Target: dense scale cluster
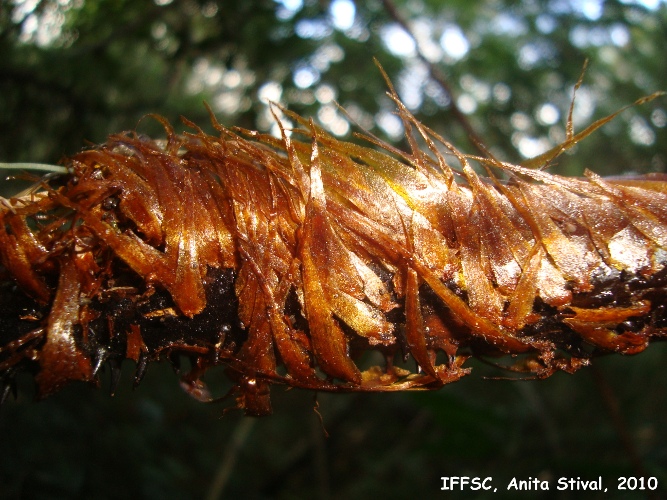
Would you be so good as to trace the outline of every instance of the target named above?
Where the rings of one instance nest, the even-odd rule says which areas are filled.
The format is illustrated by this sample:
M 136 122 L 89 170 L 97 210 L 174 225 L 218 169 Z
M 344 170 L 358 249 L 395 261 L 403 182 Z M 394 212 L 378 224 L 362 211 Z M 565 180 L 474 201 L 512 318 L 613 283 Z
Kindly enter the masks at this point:
M 189 355 L 193 367 L 182 383 L 196 398 L 210 398 L 200 378 L 210 367 L 224 365 L 235 387 L 237 406 L 252 414 L 270 413 L 269 386 L 274 383 L 326 391 L 389 391 L 440 387 L 470 372 L 463 363 L 471 356 L 518 355 L 516 367 L 543 378 L 558 370 L 574 371 L 600 352 L 638 353 L 667 332 L 667 175 L 607 180 L 589 172 L 585 178 L 564 178 L 536 169 L 465 156 L 419 122 L 396 100 L 412 151 L 402 152 L 369 136 L 374 148 L 340 141 L 307 121 L 282 109 L 299 127 L 276 137 L 216 125 L 220 136 L 209 136 L 189 122 L 192 132 L 178 135 L 165 123 L 167 141 L 157 142 L 131 134 L 113 135 L 105 144 L 72 157 L 60 186 L 47 186 L 30 196 L 6 200 L 0 209 L 0 370 L 6 397 L 18 370 L 34 371 L 40 395 L 52 393 L 71 381 L 94 381 L 101 365 L 119 366 L 124 358 L 136 361 L 138 380 L 152 360 Z M 475 160 L 490 174 L 480 177 L 469 164 Z M 508 179 L 501 182 L 492 172 L 502 171 Z

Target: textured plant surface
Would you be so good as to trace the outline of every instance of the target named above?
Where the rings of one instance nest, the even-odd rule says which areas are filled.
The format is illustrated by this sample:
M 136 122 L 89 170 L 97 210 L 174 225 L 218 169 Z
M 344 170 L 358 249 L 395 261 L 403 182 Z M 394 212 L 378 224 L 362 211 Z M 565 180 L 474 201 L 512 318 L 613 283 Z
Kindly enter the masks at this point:
M 165 121 L 167 140 L 158 142 L 130 134 L 111 136 L 106 144 L 73 156 L 60 187 L 48 187 L 2 204 L 0 237 L 3 272 L 0 366 L 6 397 L 19 370 L 34 371 L 40 396 L 51 394 L 72 380 L 92 381 L 106 362 L 116 371 L 124 358 L 137 362 L 137 383 L 150 362 L 164 358 L 179 368 L 180 354 L 190 358 L 191 368 L 182 374 L 182 386 L 200 400 L 212 399 L 200 377 L 212 366 L 225 365 L 239 407 L 254 415 L 270 413 L 269 388 L 272 383 L 325 391 L 388 391 L 437 388 L 470 373 L 464 362 L 471 356 L 515 355 L 511 368 L 543 378 L 558 370 L 573 372 L 601 352 L 636 354 L 666 333 L 667 183 L 663 174 L 608 180 L 591 173 L 580 179 L 559 177 L 536 169 L 463 154 L 416 120 L 392 93 L 412 150 L 403 152 L 367 136 L 379 149 L 340 141 L 295 114 L 282 110 L 299 128 L 282 131 L 282 138 L 219 126 L 220 136 L 207 135 L 190 122 L 191 131 L 178 136 Z M 598 122 L 527 165 L 540 168 L 609 119 Z M 480 177 L 469 165 L 474 160 L 489 173 Z M 501 181 L 492 171 L 501 171 L 508 180 Z
M 584 58 L 592 61 L 577 98 L 573 120 L 576 129 L 666 85 L 667 6 L 664 1 L 483 0 L 479 1 L 387 0 L 355 3 L 347 0 L 257 0 L 248 2 L 95 0 L 0 1 L 0 161 L 54 163 L 119 131 L 135 129 L 151 137 L 165 137 L 160 121 L 140 118 L 155 111 L 181 131 L 178 115 L 184 115 L 215 136 L 202 101 L 210 103 L 220 123 L 279 134 L 265 99 L 277 101 L 345 141 L 369 144 L 350 136 L 360 128 L 344 122 L 333 101 L 339 102 L 363 128 L 404 150 L 409 150 L 380 73 L 372 66 L 371 55 L 379 58 L 409 110 L 423 123 L 467 153 L 480 154 L 453 109 L 456 104 L 495 157 L 515 164 L 566 139 L 565 117 Z M 441 476 L 492 476 L 499 492 L 475 497 L 515 498 L 517 494 L 504 488 L 512 478 L 536 477 L 551 480 L 550 498 L 572 498 L 570 493 L 553 491 L 560 476 L 593 480 L 601 475 L 609 491 L 603 498 L 645 499 L 647 491 L 615 491 L 618 476 L 658 477 L 663 498 L 667 477 L 667 435 L 664 431 L 664 410 L 667 406 L 667 342 L 654 342 L 638 356 L 605 355 L 572 375 L 562 372 L 542 380 L 517 381 L 535 376 L 496 368 L 520 362 L 518 358 L 480 355 L 464 361 L 471 374 L 436 391 L 336 392 L 293 390 L 286 384 L 274 384 L 270 395 L 274 416 L 255 420 L 237 412 L 222 412 L 233 400 L 203 405 L 182 390 L 169 362 L 150 363 L 139 388 L 133 391 L 134 361 L 123 361 L 122 370 L 111 369 L 126 354 L 123 343 L 97 373 L 103 390 L 91 390 L 91 383 L 75 383 L 33 405 L 35 361 L 20 361 L 23 370 L 13 375 L 18 397 L 0 408 L 0 498 L 216 498 L 220 496 L 246 498 L 428 498 L 440 493 Z M 588 168 L 604 176 L 665 171 L 665 99 L 626 112 L 549 165 L 548 172 L 577 177 Z M 203 378 L 212 394 L 223 395 L 233 386 L 222 365 L 208 369 Z M 4 181 L 13 172 L 1 171 L 0 195 L 10 199 L 32 182 Z M 20 302 L 25 319 L 36 310 L 34 302 L 4 290 L 0 299 Z M 344 25 L 334 13 L 339 5 L 355 6 L 353 25 Z M 362 371 L 384 363 L 381 354 L 353 359 Z M 59 271 L 39 272 L 54 294 Z M 192 368 L 187 356 L 174 355 L 182 374 Z M 394 363 L 414 371 L 414 358 L 403 364 L 399 353 Z M 292 136 L 311 147 L 312 134 Z M 115 376 L 119 376 L 113 399 L 107 391 Z M 54 190 L 64 185 L 63 178 L 49 181 Z M 144 342 L 150 346 L 145 323 L 141 325 Z M 432 78 L 438 72 L 448 89 Z M 451 498 L 471 498 L 470 491 Z M 459 171 L 457 160 L 447 159 Z

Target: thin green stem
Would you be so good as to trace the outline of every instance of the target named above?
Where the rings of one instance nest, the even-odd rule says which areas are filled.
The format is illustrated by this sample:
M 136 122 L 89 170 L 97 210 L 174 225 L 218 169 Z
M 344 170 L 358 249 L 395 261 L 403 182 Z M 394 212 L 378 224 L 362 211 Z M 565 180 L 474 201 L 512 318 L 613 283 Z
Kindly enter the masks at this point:
M 65 174 L 68 173 L 68 169 L 63 166 L 39 163 L 0 163 L 0 169 L 13 170 L 36 171 L 43 171 L 59 173 Z

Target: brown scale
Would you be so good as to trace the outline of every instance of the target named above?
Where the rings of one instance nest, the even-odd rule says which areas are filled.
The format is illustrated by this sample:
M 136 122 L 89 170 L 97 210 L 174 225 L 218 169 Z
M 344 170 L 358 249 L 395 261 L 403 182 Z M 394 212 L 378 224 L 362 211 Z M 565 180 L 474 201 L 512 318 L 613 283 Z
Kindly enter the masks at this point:
M 470 373 L 464 362 L 471 356 L 520 355 L 514 367 L 544 378 L 557 370 L 574 371 L 602 353 L 636 354 L 667 333 L 667 176 L 656 174 L 623 179 L 604 179 L 590 172 L 578 180 L 549 174 L 539 168 L 611 118 L 603 119 L 546 154 L 521 166 L 465 156 L 416 120 L 394 95 L 412 150 L 404 153 L 369 136 L 368 140 L 384 150 L 339 141 L 304 119 L 283 110 L 300 128 L 279 138 L 216 125 L 220 135 L 209 136 L 189 122 L 194 132 L 177 136 L 166 122 L 166 144 L 128 134 L 111 136 L 106 144 L 71 157 L 61 187 L 48 187 L 28 197 L 6 200 L 0 208 L 0 374 L 6 398 L 18 370 L 33 371 L 42 397 L 73 381 L 96 381 L 101 365 L 111 365 L 115 381 L 123 359 L 137 362 L 137 384 L 151 361 L 185 355 L 192 359 L 192 371 L 182 376 L 182 384 L 195 398 L 211 399 L 200 378 L 210 367 L 223 365 L 235 388 L 237 406 L 254 415 L 270 413 L 269 387 L 274 383 L 325 391 L 389 391 L 438 388 Z M 366 366 L 370 351 L 379 352 L 385 366 Z M 436 144 L 455 156 L 462 168 L 454 169 Z M 490 173 L 482 178 L 468 165 L 473 159 Z M 510 179 L 501 183 L 491 170 L 503 171 Z

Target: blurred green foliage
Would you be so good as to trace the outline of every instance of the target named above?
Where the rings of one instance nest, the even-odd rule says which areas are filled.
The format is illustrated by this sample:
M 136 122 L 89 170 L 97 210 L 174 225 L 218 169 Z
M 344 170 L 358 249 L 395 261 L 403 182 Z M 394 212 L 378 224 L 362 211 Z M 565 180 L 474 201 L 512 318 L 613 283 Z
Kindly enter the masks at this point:
M 160 135 L 160 128 L 144 115 L 157 112 L 176 124 L 180 114 L 204 126 L 210 121 L 202 101 L 210 103 L 221 123 L 263 130 L 273 127 L 265 99 L 275 99 L 347 139 L 356 128 L 347 126 L 333 101 L 339 102 L 359 124 L 390 141 L 402 145 L 383 79 L 371 60 L 376 56 L 416 116 L 468 153 L 475 150 L 449 109 L 454 98 L 494 156 L 516 162 L 562 140 L 573 87 L 587 57 L 591 61 L 574 110 L 577 130 L 640 97 L 667 88 L 667 5 L 623 0 L 491 0 L 477 1 L 395 0 L 395 6 L 410 24 L 426 57 L 446 75 L 453 97 L 428 77 L 428 71 L 382 1 L 355 2 L 351 22 L 349 1 L 301 0 L 231 2 L 102 0 L 0 0 L 0 160 L 54 162 L 121 129 Z M 603 475 L 610 491 L 604 498 L 645 498 L 644 492 L 616 492 L 616 477 L 639 474 L 601 395 L 601 387 L 612 388 L 624 420 L 623 428 L 647 472 L 667 487 L 667 437 L 664 426 L 667 392 L 665 346 L 655 345 L 634 359 L 610 356 L 573 376 L 561 374 L 537 383 L 487 379 L 508 374 L 477 363 L 471 376 L 436 393 L 319 395 L 319 411 L 329 435 L 326 439 L 310 393 L 275 388 L 275 415 L 256 422 L 234 456 L 236 461 L 223 492 L 232 498 L 396 498 L 441 496 L 441 475 L 492 476 L 499 491 L 493 498 L 515 497 L 503 489 L 512 477 L 551 479 L 551 498 L 577 498 L 552 491 L 560 475 L 590 479 Z M 18 402 L 9 402 L 0 413 L 0 498 L 203 498 L 209 491 L 243 418 L 235 412 L 220 418 L 224 405 L 203 405 L 187 398 L 167 366 L 152 366 L 139 390 L 130 393 L 132 367 L 126 365 L 117 398 L 77 385 L 39 404 L 29 404 L 30 382 L 23 379 Z M 601 173 L 666 171 L 667 101 L 663 98 L 626 112 L 558 161 L 558 170 L 579 176 L 585 167 Z M 490 494 L 467 491 L 460 498 L 487 498 Z
M 575 125 L 578 129 L 645 95 L 664 89 L 667 78 L 667 7 L 662 1 L 650 9 L 633 0 L 488 0 L 477 2 L 395 1 L 396 10 L 408 21 L 425 56 L 445 74 L 454 96 L 449 96 L 429 77 L 425 64 L 417 59 L 413 41 L 401 31 L 381 0 L 364 2 L 299 0 L 234 2 L 98 0 L 3 0 L 0 16 L 0 154 L 2 161 L 56 161 L 81 149 L 87 142 L 101 143 L 109 133 L 133 129 L 147 113 L 158 113 L 177 123 L 179 114 L 205 126 L 209 120 L 202 101 L 209 102 L 222 123 L 267 131 L 272 124 L 265 100 L 270 97 L 317 121 L 336 133 L 349 136 L 351 129 L 343 124 L 333 100 L 341 104 L 364 126 L 395 142 L 401 139 L 388 115 L 394 108 L 384 94 L 387 88 L 372 60 L 375 56 L 390 76 L 404 101 L 421 119 L 464 150 L 475 151 L 449 110 L 454 98 L 488 148 L 503 160 L 518 161 L 562 140 L 573 87 L 587 58 L 591 61 L 575 110 Z M 604 173 L 664 171 L 667 160 L 662 146 L 667 138 L 667 106 L 663 100 L 629 111 L 590 139 L 566 162 L 577 175 L 586 167 Z M 140 131 L 160 134 L 157 124 L 143 120 Z

